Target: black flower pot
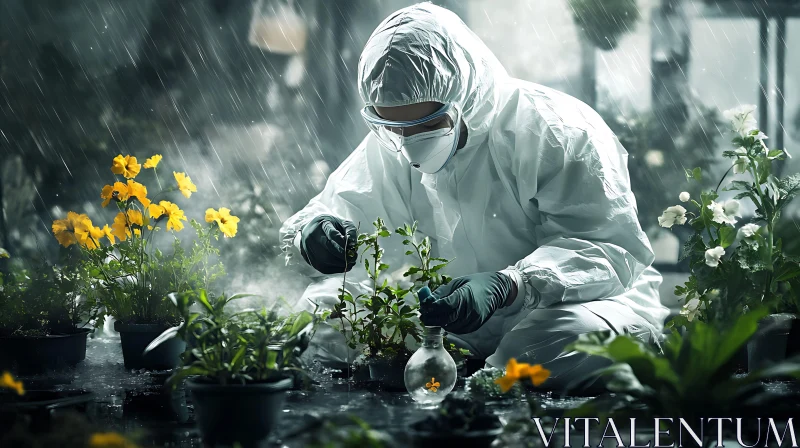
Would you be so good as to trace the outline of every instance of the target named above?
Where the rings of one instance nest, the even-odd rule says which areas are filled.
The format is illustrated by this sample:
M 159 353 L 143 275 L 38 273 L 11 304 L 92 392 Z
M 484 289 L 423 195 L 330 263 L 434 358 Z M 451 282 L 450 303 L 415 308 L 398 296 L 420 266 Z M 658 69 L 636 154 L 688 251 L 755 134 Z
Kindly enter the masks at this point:
M 368 361 L 369 371 L 371 380 L 375 381 L 381 384 L 384 389 L 396 391 L 405 391 L 404 370 L 409 358 L 401 357 L 389 359 L 372 359 Z
M 425 420 L 418 421 L 410 426 L 410 435 L 413 442 L 413 446 L 421 448 L 439 448 L 447 446 L 456 446 L 460 448 L 488 448 L 503 431 L 502 424 L 497 416 L 491 415 L 484 415 L 473 421 L 469 430 L 460 429 L 451 431 L 441 430 L 433 431 L 429 429 L 430 424 Z
M 783 361 L 787 358 L 796 354 L 798 331 L 794 328 L 800 326 L 797 322 L 797 315 L 784 313 L 782 314 L 774 314 L 767 316 L 759 322 L 759 329 L 747 345 L 749 371 L 753 372 Z
M 222 385 L 191 379 L 186 381 L 186 387 L 190 391 L 192 400 L 195 406 L 195 414 L 197 423 L 206 446 L 214 446 L 218 445 L 231 446 L 237 442 L 244 448 L 263 446 L 281 416 L 286 393 L 292 386 L 293 381 L 290 377 L 278 381 L 243 385 Z
M 180 355 L 185 351 L 186 345 L 184 341 L 178 338 L 173 338 L 166 341 L 145 355 L 144 351 L 151 342 L 168 328 L 161 325 L 147 324 L 127 324 L 115 321 L 114 328 L 120 335 L 125 369 L 169 370 L 177 367 L 180 361 Z
M 27 390 L 24 395 L 20 396 L 9 393 L 0 397 L 0 434 L 5 433 L 18 421 L 22 420 L 28 425 L 30 430 L 36 432 L 47 431 L 52 423 L 52 418 L 57 412 L 72 411 L 83 413 L 87 413 L 95 397 L 94 393 L 84 390 L 69 390 L 61 391 L 39 390 Z
M 32 337 L 24 336 L 8 336 L 0 337 L 0 370 L 7 370 L 21 374 L 35 374 L 72 367 L 85 359 L 86 353 L 87 336 L 92 330 L 80 328 L 69 334 L 52 335 Z

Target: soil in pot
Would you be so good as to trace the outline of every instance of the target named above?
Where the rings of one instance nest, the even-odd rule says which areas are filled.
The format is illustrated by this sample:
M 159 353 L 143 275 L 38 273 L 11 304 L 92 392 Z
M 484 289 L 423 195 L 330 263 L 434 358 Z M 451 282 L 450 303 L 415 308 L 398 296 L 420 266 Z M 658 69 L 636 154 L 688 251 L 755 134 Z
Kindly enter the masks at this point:
M 292 386 L 293 381 L 290 377 L 273 382 L 256 383 L 244 385 L 221 385 L 196 379 L 187 380 L 186 386 L 190 393 L 195 406 L 196 420 L 206 446 L 224 445 L 229 447 L 238 442 L 243 448 L 262 446 L 267 439 L 283 413 L 283 405 L 286 393 Z
M 404 370 L 409 358 L 407 357 L 397 357 L 392 359 L 378 358 L 368 360 L 369 371 L 371 380 L 378 382 L 385 390 L 396 391 L 406 391 L 404 376 Z
M 56 334 L 44 336 L 6 336 L 0 337 L 0 370 L 8 370 L 18 374 L 37 374 L 72 367 L 84 360 L 86 355 L 87 336 L 92 330 L 81 328 L 65 334 Z
M 153 350 L 145 354 L 146 347 L 167 328 L 161 325 L 145 324 L 126 324 L 119 322 L 115 322 L 114 329 L 120 334 L 124 363 L 126 369 L 166 370 L 175 368 L 179 365 L 181 353 L 185 351 L 186 345 L 184 341 L 178 338 L 173 338 L 166 341 Z
M 793 349 L 794 341 L 791 345 L 789 341 L 793 326 L 797 320 L 797 316 L 793 314 L 784 313 L 770 315 L 766 317 L 759 322 L 759 329 L 747 345 L 748 359 L 748 369 L 752 372 L 765 368 L 782 361 L 786 359 L 787 355 Z

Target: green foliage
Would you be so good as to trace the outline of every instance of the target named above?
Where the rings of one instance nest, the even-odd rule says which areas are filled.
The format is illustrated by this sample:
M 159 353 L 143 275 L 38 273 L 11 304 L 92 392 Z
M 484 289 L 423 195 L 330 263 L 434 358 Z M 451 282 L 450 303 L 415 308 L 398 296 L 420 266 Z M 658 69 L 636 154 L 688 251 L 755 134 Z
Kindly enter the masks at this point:
M 685 336 L 674 330 L 665 342 L 662 352 L 652 345 L 646 344 L 629 335 L 614 337 L 609 331 L 583 335 L 567 349 L 609 359 L 614 363 L 594 373 L 606 379 L 606 385 L 611 394 L 594 398 L 572 412 L 570 416 L 615 417 L 663 417 L 680 416 L 691 422 L 699 418 L 725 416 L 760 416 L 764 409 L 770 409 L 777 414 L 785 410 L 781 405 L 786 399 L 765 389 L 762 380 L 778 376 L 800 378 L 800 359 L 790 360 L 744 376 L 732 374 L 731 366 L 735 354 L 742 349 L 758 328 L 758 323 L 768 312 L 766 308 L 759 308 L 739 317 L 724 329 L 696 320 L 688 324 Z
M 601 49 L 608 50 L 616 48 L 620 37 L 633 29 L 640 16 L 636 0 L 570 0 L 569 4 L 572 10 L 574 19 L 584 35 L 592 44 Z
M 219 239 L 220 233 L 217 227 L 202 225 L 192 219 L 191 224 L 198 237 L 191 242 L 188 251 L 174 235 L 170 251 L 166 253 L 157 248 L 152 248 L 152 237 L 156 232 L 150 232 L 151 238 L 131 238 L 116 244 L 85 252 L 87 269 L 98 282 L 98 288 L 93 292 L 93 296 L 106 314 L 114 316 L 118 320 L 127 323 L 141 323 L 175 325 L 180 321 L 176 308 L 170 304 L 167 295 L 211 287 L 217 279 L 225 274 L 223 264 L 211 262 L 219 256 L 219 250 L 212 244 Z
M 391 234 L 380 217 L 373 223 L 374 233 L 359 234 L 355 250 L 360 251 L 366 272 L 372 284 L 371 292 L 354 296 L 343 286 L 340 290 L 339 301 L 334 307 L 329 317 L 340 320 L 341 326 L 339 330 L 345 335 L 349 347 L 353 349 L 359 346 L 363 347 L 368 357 L 391 357 L 409 355 L 405 345 L 406 338 L 410 337 L 417 342 L 421 342 L 421 330 L 417 318 L 417 309 L 406 302 L 405 298 L 412 290 L 390 286 L 387 279 L 381 280 L 381 275 L 391 267 L 382 261 L 384 252 L 380 245 L 380 238 L 388 238 Z M 350 248 L 350 243 L 345 243 Z
M 0 273 L 0 335 L 14 335 L 37 336 L 72 333 L 89 317 L 92 311 L 92 304 L 81 294 L 89 289 L 90 279 L 81 266 L 68 260 L 63 267 L 50 265 L 44 260 L 39 260 L 29 270 L 15 269 L 7 274 Z
M 737 133 L 732 143 L 736 150 L 723 151 L 723 156 L 733 160 L 733 165 L 722 177 L 714 190 L 702 192 L 699 201 L 691 200 L 688 206 L 694 210 L 686 213 L 687 223 L 695 232 L 684 245 L 681 260 L 689 259 L 691 274 L 685 285 L 676 287 L 675 294 L 683 298 L 685 305 L 680 316 L 670 322 L 670 326 L 683 326 L 695 319 L 723 324 L 731 322 L 744 312 L 765 304 L 774 312 L 798 312 L 800 308 L 800 265 L 797 257 L 784 251 L 782 238 L 776 237 L 776 228 L 782 212 L 800 189 L 800 174 L 780 179 L 773 175 L 773 162 L 784 160 L 787 154 L 784 150 L 769 150 L 764 143 L 762 133 L 757 129 L 743 129 L 753 111 L 734 111 L 731 115 Z M 749 201 L 755 210 L 754 221 L 738 227 L 736 219 L 741 200 Z M 729 182 L 723 190 L 737 192 L 733 200 L 719 201 L 720 187 L 731 172 L 739 177 Z M 702 179 L 700 168 L 685 171 L 688 179 L 697 180 Z M 671 219 L 664 227 L 673 225 Z
M 301 375 L 306 377 L 299 360 L 300 355 L 306 350 L 315 329 L 317 320 L 313 314 L 305 311 L 280 317 L 276 309 L 248 310 L 232 312 L 226 308 L 231 302 L 249 295 L 224 295 L 214 296 L 201 289 L 168 296 L 182 321 L 179 326 L 168 329 L 148 346 L 147 350 L 151 350 L 170 338 L 178 337 L 187 342 L 187 350 L 181 356 L 182 364 L 167 381 L 173 388 L 188 376 L 201 376 L 210 381 L 223 385 L 276 380 L 287 376 Z M 195 302 L 199 311 L 191 310 Z
M 432 256 L 431 246 L 429 237 L 425 237 L 421 242 L 417 243 L 415 236 L 417 228 L 417 224 L 415 221 L 412 226 L 407 224 L 400 228 L 396 229 L 395 233 L 404 237 L 403 245 L 412 249 L 406 250 L 405 255 L 411 256 L 415 256 L 420 264 L 416 266 L 412 266 L 404 273 L 404 277 L 410 277 L 414 278 L 414 285 L 416 290 L 427 285 L 431 291 L 450 282 L 451 278 L 439 272 L 449 264 L 450 260 L 445 259 Z

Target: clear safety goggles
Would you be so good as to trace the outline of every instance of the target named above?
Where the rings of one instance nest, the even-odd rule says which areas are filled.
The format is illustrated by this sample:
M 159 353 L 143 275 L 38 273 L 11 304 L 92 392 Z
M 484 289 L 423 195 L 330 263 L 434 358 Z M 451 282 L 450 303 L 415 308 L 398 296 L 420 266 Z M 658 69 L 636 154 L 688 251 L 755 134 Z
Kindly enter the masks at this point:
M 405 142 L 412 136 L 435 131 L 437 135 L 449 135 L 455 131 L 457 123 L 460 123 L 460 114 L 457 109 L 450 104 L 446 104 L 432 114 L 416 120 L 403 122 L 387 120 L 379 116 L 371 105 L 362 109 L 361 114 L 370 130 L 375 134 L 381 146 L 392 152 L 400 152 Z

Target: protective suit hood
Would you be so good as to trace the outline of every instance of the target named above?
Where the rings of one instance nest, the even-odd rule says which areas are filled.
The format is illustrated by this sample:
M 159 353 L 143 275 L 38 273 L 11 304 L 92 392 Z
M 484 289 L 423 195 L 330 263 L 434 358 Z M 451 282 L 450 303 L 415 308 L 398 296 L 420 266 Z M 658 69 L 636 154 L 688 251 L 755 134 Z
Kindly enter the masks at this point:
M 421 3 L 397 11 L 382 22 L 369 38 L 359 59 L 358 74 L 359 93 L 366 106 L 390 107 L 430 101 L 453 105 L 460 110 L 468 131 L 467 146 L 481 139 L 489 130 L 497 108 L 496 82 L 508 75 L 498 60 L 478 37 L 453 12 L 429 3 Z

